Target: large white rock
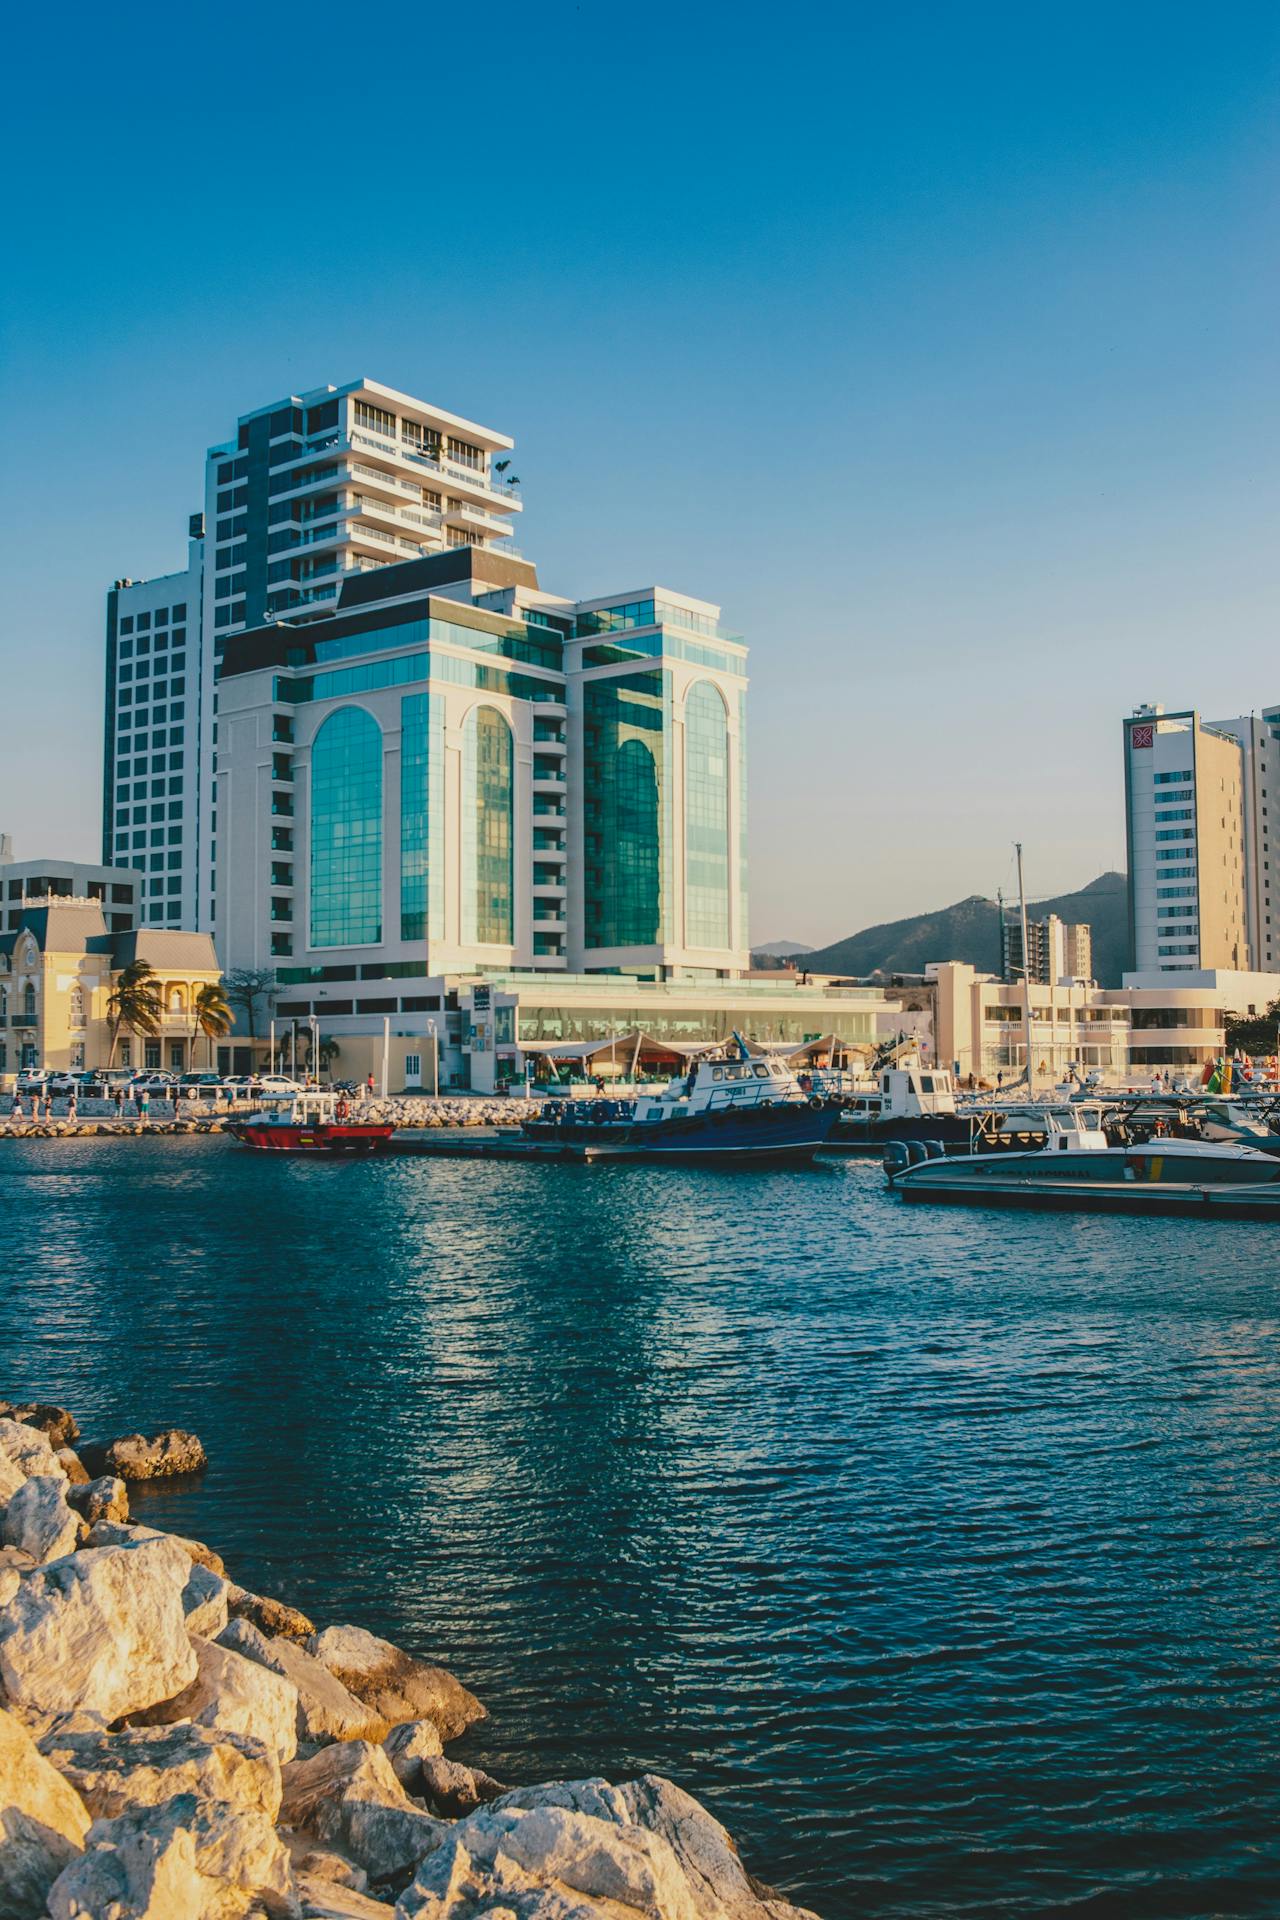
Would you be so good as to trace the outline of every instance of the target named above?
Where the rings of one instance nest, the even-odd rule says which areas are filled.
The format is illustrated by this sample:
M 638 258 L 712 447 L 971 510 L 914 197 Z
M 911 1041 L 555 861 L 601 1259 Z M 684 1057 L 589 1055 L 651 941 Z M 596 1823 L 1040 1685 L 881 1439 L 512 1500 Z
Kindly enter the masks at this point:
M 295 1887 L 304 1920 L 395 1920 L 393 1907 L 352 1888 L 301 1872 L 296 1878 Z
M 443 1748 L 439 1732 L 433 1720 L 402 1722 L 389 1732 L 382 1743 L 398 1779 L 408 1792 L 417 1794 L 420 1790 L 422 1763 L 427 1759 L 442 1755 Z
M 227 1625 L 230 1583 L 201 1564 L 193 1562 L 181 1593 L 189 1633 L 215 1640 Z
M 0 1527 L 0 1540 L 4 1545 L 19 1548 L 40 1564 L 75 1552 L 79 1537 L 81 1522 L 68 1504 L 65 1496 L 68 1483 L 65 1476 L 36 1475 L 27 1479 L 8 1501 Z
M 440 1845 L 450 1829 L 412 1803 L 397 1780 L 383 1749 L 365 1741 L 346 1741 L 322 1749 L 315 1755 L 285 1768 L 281 1818 L 289 1826 L 304 1829 L 360 1865 L 372 1883 L 401 1882 L 423 1857 Z
M 191 1791 L 203 1799 L 261 1812 L 273 1823 L 279 1812 L 281 1796 L 280 1765 L 274 1753 L 252 1736 L 185 1723 L 169 1726 L 75 1731 L 56 1727 L 39 1741 L 40 1751 L 74 1787 L 95 1819 L 113 1819 L 135 1807 L 161 1804 L 177 1794 Z
M 322 1663 L 353 1694 L 372 1708 L 389 1726 L 409 1720 L 432 1719 L 444 1740 L 454 1738 L 475 1722 L 486 1717 L 486 1710 L 460 1682 L 444 1669 L 417 1660 L 373 1634 L 349 1625 L 328 1628 L 307 1640 L 307 1651 Z
M 273 1597 L 255 1594 L 232 1583 L 229 1598 L 229 1613 L 232 1618 L 244 1618 L 266 1635 L 304 1642 L 315 1632 L 314 1623 L 302 1612 Z
M 8 1502 L 24 1483 L 26 1476 L 18 1464 L 9 1458 L 7 1453 L 0 1451 L 0 1509 L 3 1509 Z
M 0 1455 L 25 1478 L 37 1475 L 65 1476 L 49 1438 L 36 1428 L 8 1418 L 0 1418 Z
M 667 1843 L 638 1827 L 616 1825 L 557 1805 L 528 1809 L 488 1807 L 454 1828 L 443 1845 L 423 1861 L 413 1883 L 396 1904 L 396 1920 L 479 1920 L 497 1910 L 517 1920 L 587 1920 L 598 1913 L 612 1920 L 696 1920 L 717 1910 L 696 1907 L 687 1881 Z
M 357 1739 L 380 1741 L 387 1732 L 387 1723 L 347 1690 L 327 1668 L 292 1641 L 270 1638 L 245 1619 L 236 1619 L 218 1635 L 219 1644 L 233 1650 L 292 1681 L 298 1692 L 298 1740 L 312 1742 Z
M 170 1546 L 158 1540 L 127 1550 L 117 1548 L 77 1552 L 22 1577 L 18 1590 L 0 1611 L 0 1692 L 12 1705 L 46 1714 L 81 1708 L 110 1720 L 144 1709 L 181 1691 L 196 1677 L 197 1661 L 185 1628 L 180 1589 Z
M 595 1779 L 518 1789 L 453 1826 L 444 1845 L 426 1858 L 396 1908 L 397 1920 L 476 1920 L 495 1909 L 507 1909 L 516 1920 L 558 1920 L 602 1910 L 617 1920 L 815 1920 L 769 1892 L 747 1876 L 730 1835 L 693 1798 L 665 1779 L 648 1776 L 619 1788 Z
M 232 1920 L 253 1910 L 283 1915 L 297 1912 L 286 1850 L 265 1815 L 183 1793 L 158 1806 L 137 1809 L 90 1827 L 86 1853 L 57 1878 L 47 1897 L 50 1920 Z
M 290 1680 L 214 1642 L 195 1637 L 189 1641 L 197 1671 L 189 1686 L 140 1717 L 149 1725 L 171 1724 L 188 1719 L 198 1725 L 252 1736 L 268 1747 L 281 1763 L 292 1759 L 297 1751 L 298 1692 Z
M 169 1540 L 182 1550 L 192 1562 L 204 1566 L 219 1576 L 225 1576 L 225 1568 L 220 1556 L 204 1543 L 181 1535 L 168 1533 L 138 1524 L 128 1524 L 103 1518 L 93 1525 L 88 1536 L 87 1544 L 92 1547 L 111 1545 L 136 1545 L 158 1539 Z
M 75 1790 L 38 1750 L 29 1733 L 12 1715 L 0 1708 L 0 1916 L 20 1920 L 43 1913 L 46 1896 L 55 1878 L 80 1854 L 90 1824 L 88 1810 Z

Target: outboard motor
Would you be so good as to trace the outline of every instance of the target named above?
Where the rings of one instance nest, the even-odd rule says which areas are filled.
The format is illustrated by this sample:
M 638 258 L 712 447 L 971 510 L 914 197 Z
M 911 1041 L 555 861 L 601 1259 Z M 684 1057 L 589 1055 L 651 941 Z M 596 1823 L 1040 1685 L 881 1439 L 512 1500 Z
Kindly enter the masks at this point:
M 891 1183 L 911 1162 L 911 1157 L 909 1143 L 897 1140 L 891 1140 L 886 1145 L 882 1161 L 883 1169 Z

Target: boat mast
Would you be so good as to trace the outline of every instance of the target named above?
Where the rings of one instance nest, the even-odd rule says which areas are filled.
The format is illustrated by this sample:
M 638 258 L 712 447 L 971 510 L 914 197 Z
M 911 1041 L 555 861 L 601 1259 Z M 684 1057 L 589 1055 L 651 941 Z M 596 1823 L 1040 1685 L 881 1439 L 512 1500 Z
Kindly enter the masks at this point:
M 1022 856 L 1022 842 L 1015 843 L 1019 897 L 1023 995 L 1024 1035 L 1027 1087 L 1030 1092 L 1034 1087 L 1032 1052 L 1031 1013 L 1029 982 L 1029 959 L 1028 930 Z

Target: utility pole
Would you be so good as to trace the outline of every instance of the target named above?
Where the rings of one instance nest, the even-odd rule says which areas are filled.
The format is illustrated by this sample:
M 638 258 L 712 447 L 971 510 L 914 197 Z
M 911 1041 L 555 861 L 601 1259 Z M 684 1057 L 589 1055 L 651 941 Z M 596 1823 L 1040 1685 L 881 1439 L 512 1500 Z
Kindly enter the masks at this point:
M 1026 1056 L 1026 1073 L 1028 1090 L 1032 1091 L 1034 1087 L 1034 1076 L 1032 1050 L 1028 927 L 1023 872 L 1022 843 L 1015 844 L 1016 853 L 1021 937 L 1025 1052 Z

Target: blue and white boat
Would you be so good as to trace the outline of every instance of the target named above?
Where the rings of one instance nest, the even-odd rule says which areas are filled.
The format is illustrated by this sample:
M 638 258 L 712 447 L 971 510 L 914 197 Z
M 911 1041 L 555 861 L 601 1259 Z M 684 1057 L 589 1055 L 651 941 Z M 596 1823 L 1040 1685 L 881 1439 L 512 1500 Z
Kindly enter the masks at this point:
M 732 1048 L 699 1059 L 658 1093 L 624 1098 L 599 1097 L 566 1102 L 523 1124 L 524 1139 L 536 1149 L 587 1160 L 637 1160 L 689 1163 L 783 1164 L 810 1161 L 827 1143 L 841 1116 L 838 1101 L 804 1089 L 782 1060 L 753 1055 L 737 1033 Z

